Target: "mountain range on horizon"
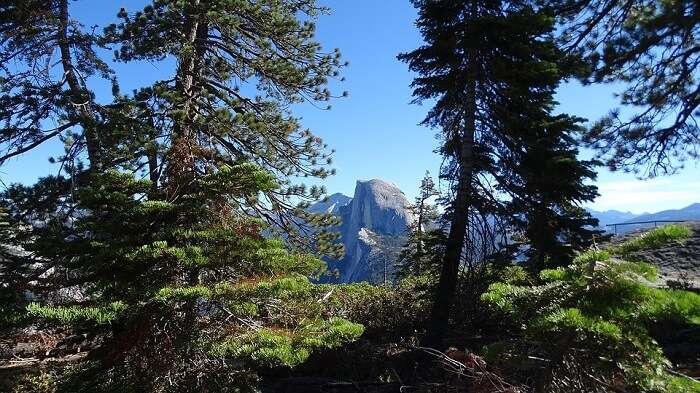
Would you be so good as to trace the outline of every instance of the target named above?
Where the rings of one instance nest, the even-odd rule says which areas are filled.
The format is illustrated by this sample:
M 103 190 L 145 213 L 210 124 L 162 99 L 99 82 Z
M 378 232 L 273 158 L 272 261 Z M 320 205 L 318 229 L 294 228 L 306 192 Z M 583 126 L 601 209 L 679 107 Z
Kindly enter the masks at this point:
M 593 217 L 599 219 L 599 227 L 603 228 L 607 225 L 616 224 L 627 224 L 638 221 L 673 220 L 684 220 L 693 221 L 700 220 L 700 202 L 676 209 L 670 209 L 654 212 L 635 213 L 627 211 L 622 211 L 614 209 L 606 210 L 598 210 L 590 208 L 586 209 Z M 318 213 L 328 213 L 337 214 L 342 207 L 351 203 L 354 198 L 341 193 L 335 193 L 328 196 L 322 201 L 311 206 L 310 211 Z M 385 180 L 379 179 L 373 179 L 368 181 L 358 180 L 358 184 L 374 182 L 376 183 L 380 182 L 398 190 L 397 192 L 403 195 L 403 192 L 395 184 Z
M 407 208 L 409 202 L 402 190 L 392 182 L 379 179 L 357 180 L 353 197 L 338 193 L 330 194 L 323 200 L 312 205 L 309 210 L 316 213 L 329 213 L 341 217 L 342 223 L 337 229 L 345 249 L 345 256 L 340 260 L 327 260 L 329 268 L 338 270 L 337 281 L 342 282 L 368 281 L 374 283 L 381 283 L 392 279 L 394 272 L 393 263 L 406 240 L 407 230 L 413 219 Z M 624 233 L 645 227 L 645 225 L 631 224 L 638 221 L 677 220 L 700 221 L 700 203 L 695 203 L 683 208 L 666 210 L 653 213 L 638 214 L 616 210 L 599 211 L 592 209 L 587 209 L 593 217 L 599 219 L 599 228 L 612 232 L 612 228 L 605 226 L 613 224 L 630 224 L 616 227 L 617 234 Z
M 677 209 L 669 209 L 653 213 L 647 213 L 637 214 L 630 212 L 626 212 L 615 210 L 598 211 L 593 209 L 586 209 L 591 215 L 599 220 L 599 227 L 605 230 L 607 225 L 618 224 L 626 224 L 618 227 L 618 232 L 622 233 L 645 227 L 646 224 L 633 224 L 638 222 L 657 221 L 700 221 L 700 203 L 694 203 L 685 207 Z
M 393 280 L 394 272 L 394 263 L 402 246 L 406 242 L 407 230 L 414 218 L 406 208 L 409 203 L 403 192 L 393 183 L 378 179 L 357 181 L 353 197 L 338 193 L 330 195 L 322 201 L 311 206 L 309 210 L 316 213 L 328 213 L 336 215 L 343 221 L 337 230 L 346 253 L 341 260 L 327 260 L 330 269 L 337 269 L 339 274 L 337 280 L 341 282 L 351 282 L 366 281 L 377 284 Z

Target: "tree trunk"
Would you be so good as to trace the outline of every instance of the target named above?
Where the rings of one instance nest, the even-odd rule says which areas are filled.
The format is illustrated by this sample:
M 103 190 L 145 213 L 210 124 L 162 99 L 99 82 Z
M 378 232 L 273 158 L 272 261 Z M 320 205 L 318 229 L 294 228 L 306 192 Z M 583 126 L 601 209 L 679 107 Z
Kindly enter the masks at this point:
M 153 192 L 155 193 L 159 190 L 158 184 L 160 176 L 160 170 L 158 166 L 158 156 L 157 135 L 157 131 L 154 124 L 151 124 L 151 128 L 152 130 L 150 135 L 151 143 L 154 145 L 146 151 L 148 163 L 149 179 L 151 182 L 151 187 Z
M 68 84 L 73 104 L 79 117 L 79 121 L 85 135 L 88 157 L 90 164 L 90 171 L 101 171 L 103 166 L 100 147 L 99 138 L 97 134 L 97 120 L 92 105 L 92 97 L 83 84 L 78 80 L 72 60 L 70 44 L 68 36 L 69 13 L 68 12 L 68 0 L 61 0 L 59 17 L 60 23 L 58 34 L 58 44 L 61 58 L 61 62 L 64 72 L 64 76 Z
M 170 150 L 167 171 L 169 186 L 168 194 L 172 196 L 191 193 L 197 179 L 197 167 L 196 152 L 197 148 L 196 119 L 198 114 L 202 73 L 201 69 L 206 51 L 206 40 L 208 33 L 208 24 L 204 13 L 197 9 L 202 1 L 194 0 L 189 6 L 196 10 L 193 14 L 187 15 L 187 44 L 191 49 L 189 54 L 181 58 L 177 75 L 175 90 L 182 96 L 181 109 L 184 116 L 175 122 L 173 132 L 173 142 Z M 196 300 L 187 300 L 183 306 L 185 326 L 189 327 L 186 334 L 194 334 L 195 323 L 198 313 Z M 190 268 L 184 277 L 186 285 L 194 287 L 200 284 L 200 268 Z
M 416 247 L 416 251 L 418 258 L 422 258 L 423 252 L 423 219 L 424 215 L 425 203 L 426 198 L 421 197 L 421 200 L 419 206 L 419 212 L 418 216 L 416 232 L 418 240 Z
M 200 74 L 199 66 L 201 65 L 206 37 L 208 32 L 207 25 L 200 13 L 193 15 L 189 15 L 187 23 L 187 44 L 193 49 L 188 57 L 181 58 L 181 62 L 178 72 L 175 89 L 184 96 L 184 100 L 182 104 L 182 110 L 184 114 L 184 119 L 175 125 L 175 139 L 179 138 L 183 138 L 187 139 L 191 138 L 193 121 L 196 116 L 193 111 L 198 94 L 197 91 L 199 84 L 197 79 Z M 200 5 L 200 0 L 195 0 L 191 6 L 196 7 Z
M 171 198 L 190 191 L 196 179 L 196 158 L 195 149 L 197 142 L 194 128 L 198 110 L 197 105 L 199 95 L 201 72 L 201 67 L 205 53 L 206 38 L 208 33 L 208 25 L 203 14 L 197 10 L 194 14 L 188 15 L 186 24 L 187 42 L 191 49 L 189 54 L 181 58 L 177 73 L 175 89 L 182 97 L 182 101 L 177 105 L 184 115 L 174 125 L 172 138 L 173 142 L 169 152 L 168 163 L 166 171 L 168 186 L 166 191 Z M 190 6 L 194 8 L 199 7 L 200 1 L 196 0 Z
M 452 213 L 450 230 L 447 241 L 438 285 L 436 289 L 427 335 L 424 341 L 426 346 L 435 347 L 440 347 L 448 329 L 450 315 L 456 290 L 461 258 L 465 245 L 470 222 L 469 217 L 472 198 L 473 186 L 474 156 L 474 142 L 476 127 L 476 52 L 474 48 L 468 48 L 469 54 L 468 73 L 464 91 L 465 105 L 464 124 L 461 139 L 461 148 L 459 154 L 459 171 L 456 195 L 452 207 Z M 472 0 L 470 15 L 472 19 L 476 17 L 477 9 L 477 0 Z

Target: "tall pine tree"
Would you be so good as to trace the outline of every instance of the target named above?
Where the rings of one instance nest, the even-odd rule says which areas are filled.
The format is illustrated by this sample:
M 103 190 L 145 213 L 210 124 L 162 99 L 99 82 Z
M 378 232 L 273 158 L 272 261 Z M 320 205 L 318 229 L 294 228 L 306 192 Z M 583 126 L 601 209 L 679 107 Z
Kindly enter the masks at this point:
M 473 254 L 482 259 L 483 255 L 472 251 L 484 243 L 476 235 L 488 217 L 496 217 L 504 215 L 503 202 L 499 197 L 506 182 L 503 178 L 510 169 L 507 165 L 521 165 L 506 158 L 528 141 L 521 136 L 533 131 L 530 127 L 541 121 L 550 109 L 552 93 L 564 75 L 559 69 L 559 65 L 568 61 L 557 48 L 553 39 L 554 19 L 546 10 L 538 10 L 532 1 L 463 1 L 417 0 L 412 3 L 419 9 L 418 25 L 427 44 L 409 53 L 400 55 L 400 59 L 409 63 L 410 69 L 419 73 L 413 84 L 416 101 L 435 99 L 435 104 L 424 121 L 426 125 L 440 128 L 443 142 L 440 152 L 449 162 L 441 176 L 452 183 L 452 194 L 447 210 L 450 227 L 426 343 L 437 346 L 446 333 L 459 273 L 460 265 L 474 266 Z
M 511 198 L 507 206 L 513 225 L 523 236 L 528 264 L 534 270 L 538 271 L 545 268 L 567 266 L 572 262 L 576 252 L 584 251 L 591 245 L 596 235 L 601 235 L 600 231 L 594 229 L 598 224 L 581 205 L 587 202 L 592 202 L 597 195 L 597 188 L 591 182 L 597 177 L 594 168 L 596 161 L 579 161 L 575 137 L 582 132 L 582 127 L 577 124 L 579 119 L 564 115 L 552 115 L 546 114 L 542 120 L 524 128 L 524 133 L 516 142 L 520 147 L 512 151 L 503 174 L 502 188 Z
M 172 76 L 127 96 L 115 89 L 114 102 L 104 106 L 100 123 L 111 130 L 110 143 L 101 145 L 101 169 L 75 179 L 47 178 L 34 187 L 13 186 L 6 194 L 13 217 L 30 219 L 43 214 L 41 224 L 29 227 L 22 244 L 41 267 L 51 266 L 33 288 L 45 290 L 40 302 L 29 305 L 30 315 L 46 323 L 64 324 L 106 341 L 91 354 L 97 361 L 94 375 L 81 374 L 84 390 L 152 391 L 168 379 L 173 389 L 215 390 L 225 385 L 245 389 L 251 388 L 256 367 L 295 366 L 317 348 L 338 346 L 359 336 L 363 327 L 339 318 L 325 308 L 325 287 L 312 285 L 307 278 L 323 271 L 324 265 L 319 259 L 263 235 L 290 230 L 303 224 L 334 224 L 332 217 L 304 215 L 303 208 L 324 191 L 318 187 L 307 188 L 290 182 L 292 177 L 324 177 L 332 173 L 326 168 L 331 159 L 321 140 L 302 127 L 288 108 L 303 101 L 324 102 L 332 97 L 326 86 L 341 65 L 338 52 L 324 53 L 314 39 L 314 19 L 324 10 L 309 1 L 262 1 L 206 0 L 189 2 L 157 0 L 137 14 L 120 11 L 121 23 L 110 26 L 99 44 L 114 46 L 119 61 L 158 61 L 169 55 L 178 60 Z M 337 250 L 323 234 L 311 244 L 324 252 Z M 140 180 L 133 175 L 141 168 L 147 168 L 150 180 Z
M 434 200 L 440 195 L 429 172 L 427 172 L 421 181 L 419 188 L 419 192 L 414 201 L 407 209 L 413 215 L 414 221 L 410 224 L 408 238 L 398 257 L 397 277 L 402 278 L 410 276 L 417 276 L 436 273 L 439 262 L 440 255 L 442 255 L 444 243 L 444 230 L 440 222 L 440 215 Z

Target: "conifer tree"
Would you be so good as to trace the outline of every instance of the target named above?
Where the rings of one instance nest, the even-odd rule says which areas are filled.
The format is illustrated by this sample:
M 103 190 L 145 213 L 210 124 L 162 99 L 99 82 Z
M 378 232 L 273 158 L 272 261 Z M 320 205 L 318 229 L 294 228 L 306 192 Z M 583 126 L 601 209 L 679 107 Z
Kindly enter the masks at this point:
M 325 177 L 333 173 L 326 164 L 330 163 L 330 154 L 321 140 L 302 127 L 288 110 L 290 105 L 306 101 L 325 102 L 334 97 L 326 86 L 329 78 L 337 77 L 341 65 L 339 51 L 324 53 L 313 39 L 315 17 L 325 11 L 313 1 L 283 1 L 257 2 L 222 0 L 208 0 L 192 2 L 157 1 L 132 15 L 125 10 L 120 11 L 122 22 L 108 27 L 105 40 L 114 44 L 118 61 L 158 61 L 169 55 L 178 59 L 178 67 L 173 78 L 159 82 L 136 97 L 138 101 L 156 101 L 158 106 L 153 123 L 162 124 L 158 139 L 168 144 L 170 157 L 164 157 L 164 183 L 177 177 L 179 181 L 205 173 L 213 166 L 248 160 L 277 175 L 281 187 L 267 195 L 268 204 L 255 206 L 256 213 L 289 231 L 297 222 L 288 212 L 305 215 L 303 209 L 295 209 L 290 200 L 297 199 L 308 202 L 319 198 L 323 191 L 321 187 L 306 187 L 290 183 L 289 178 Z M 164 185 L 167 193 L 182 188 L 182 184 Z M 304 217 L 307 222 L 315 218 Z
M 10 224 L 9 215 L 6 208 L 0 203 L 0 316 L 0 328 L 6 328 L 14 324 L 21 318 L 22 310 L 22 292 L 17 283 L 17 276 L 20 272 L 17 269 L 17 260 L 19 256 L 10 246 L 14 243 L 14 239 L 16 229 Z
M 321 140 L 302 127 L 287 108 L 303 101 L 325 102 L 332 97 L 325 85 L 341 65 L 337 51 L 326 55 L 313 39 L 314 19 L 324 10 L 311 1 L 264 1 L 203 0 L 190 2 L 159 0 L 133 15 L 120 11 L 121 23 L 108 27 L 101 43 L 114 46 L 120 61 L 157 61 L 171 55 L 179 61 L 173 76 L 127 96 L 115 89 L 114 103 L 104 106 L 102 124 L 113 131 L 101 153 L 110 160 L 75 183 L 72 179 L 46 178 L 33 187 L 14 186 L 5 194 L 15 218 L 41 215 L 43 224 L 30 228 L 21 245 L 50 270 L 40 281 L 47 293 L 56 294 L 71 288 L 74 296 L 43 296 L 29 307 L 30 315 L 42 322 L 68 325 L 105 340 L 99 351 L 93 352 L 95 375 L 81 374 L 79 390 L 153 391 L 167 379 L 175 390 L 217 391 L 224 384 L 234 389 L 252 389 L 256 367 L 297 366 L 315 349 L 336 346 L 359 337 L 363 328 L 324 310 L 324 294 L 307 279 L 321 272 L 325 265 L 317 258 L 262 235 L 290 229 L 301 221 L 314 225 L 333 225 L 337 221 L 327 216 L 302 215 L 305 202 L 321 195 L 323 189 L 292 184 L 290 177 L 327 177 L 330 158 Z M 321 251 L 337 251 L 330 238 L 322 233 L 312 244 Z M 133 173 L 146 165 L 150 180 L 139 180 Z
M 74 287 L 81 296 L 28 305 L 30 315 L 47 323 L 71 326 L 81 332 L 107 338 L 100 351 L 92 355 L 101 362 L 79 376 L 82 383 L 74 389 L 120 391 L 156 391 L 162 378 L 168 378 L 175 387 L 215 392 L 219 384 L 248 389 L 256 384 L 254 370 L 260 367 L 294 366 L 304 361 L 313 350 L 342 344 L 359 336 L 363 327 L 323 313 L 323 304 L 317 302 L 321 295 L 307 279 L 323 269 L 324 263 L 313 256 L 288 251 L 282 241 L 264 238 L 261 233 L 265 228 L 264 221 L 247 217 L 241 207 L 277 185 L 272 175 L 249 163 L 231 167 L 223 166 L 211 174 L 197 179 L 191 191 L 175 201 L 141 198 L 152 190 L 148 180 L 135 180 L 132 175 L 111 171 L 93 177 L 89 185 L 77 190 L 76 198 L 79 208 L 93 213 L 80 216 L 71 224 L 44 234 L 26 249 L 44 258 L 51 258 L 50 252 L 60 256 L 60 288 Z
M 514 226 L 522 232 L 527 248 L 526 253 L 530 267 L 535 270 L 551 267 L 567 266 L 572 262 L 576 252 L 585 251 L 592 243 L 594 237 L 602 232 L 593 229 L 598 224 L 581 205 L 586 202 L 592 202 L 597 195 L 597 188 L 589 182 L 595 179 L 594 161 L 582 161 L 577 158 L 578 150 L 575 146 L 575 138 L 582 130 L 578 123 L 579 119 L 565 115 L 546 115 L 542 121 L 527 129 L 519 141 L 521 147 L 512 151 L 512 163 L 504 166 L 513 172 L 504 174 L 502 187 L 512 198 L 508 204 Z
M 695 0 L 662 1 L 658 0 L 599 0 L 581 1 L 555 0 L 550 3 L 557 8 L 563 24 L 561 42 L 566 49 L 581 56 L 590 65 L 582 80 L 587 83 L 620 83 L 622 90 L 619 95 L 621 105 L 626 111 L 615 109 L 592 126 L 586 139 L 590 146 L 596 148 L 609 167 L 614 170 L 621 169 L 633 171 L 645 176 L 669 174 L 682 167 L 685 160 L 698 158 L 698 144 L 700 129 L 697 124 L 700 107 L 700 50 L 700 7 Z
M 65 136 L 67 132 L 72 131 L 74 138 L 70 155 L 77 158 L 86 151 L 91 168 L 100 170 L 105 159 L 102 154 L 106 130 L 101 127 L 103 108 L 95 102 L 94 95 L 87 85 L 87 80 L 94 75 L 113 81 L 113 76 L 108 66 L 96 53 L 97 37 L 72 18 L 69 11 L 70 0 L 9 0 L 0 5 L 0 123 L 4 124 L 0 132 L 0 141 L 7 149 L 0 154 L 0 164 L 10 158 L 26 152 L 49 140 Z
M 406 208 L 413 215 L 413 221 L 409 227 L 408 239 L 399 256 L 397 274 L 401 278 L 409 276 L 435 273 L 438 265 L 444 239 L 444 233 L 439 221 L 440 216 L 436 206 L 432 200 L 440 195 L 429 172 L 427 171 L 420 184 L 419 191 L 414 203 Z
M 538 117 L 547 109 L 546 102 L 562 76 L 556 66 L 563 60 L 552 38 L 553 18 L 546 10 L 537 11 L 532 3 L 525 1 L 459 1 L 416 0 L 412 3 L 419 9 L 418 26 L 427 44 L 409 53 L 398 56 L 409 64 L 409 68 L 420 74 L 413 82 L 415 101 L 436 99 L 423 124 L 440 128 L 443 142 L 439 152 L 448 160 L 441 176 L 452 184 L 452 194 L 446 210 L 450 226 L 427 339 L 428 344 L 437 345 L 446 332 L 460 265 L 475 263 L 468 260 L 471 248 L 475 246 L 474 232 L 478 230 L 476 217 L 493 216 L 503 212 L 492 184 L 498 184 L 502 165 L 508 163 L 499 159 L 518 147 L 512 143 L 514 135 L 522 132 L 521 124 L 529 124 L 529 116 Z

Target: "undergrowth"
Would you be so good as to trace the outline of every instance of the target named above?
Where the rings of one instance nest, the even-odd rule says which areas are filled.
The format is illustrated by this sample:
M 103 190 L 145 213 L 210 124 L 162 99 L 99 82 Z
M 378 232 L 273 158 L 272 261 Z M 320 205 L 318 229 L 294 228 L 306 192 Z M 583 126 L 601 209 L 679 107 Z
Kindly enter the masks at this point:
M 645 249 L 654 249 L 659 248 L 671 242 L 680 242 L 689 238 L 692 234 L 692 230 L 686 226 L 674 224 L 672 224 L 650 230 L 633 239 L 627 241 L 619 245 L 610 248 L 610 252 L 623 257 L 627 257 L 631 253 Z

